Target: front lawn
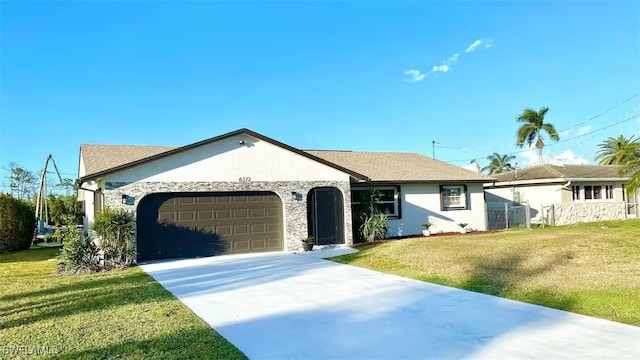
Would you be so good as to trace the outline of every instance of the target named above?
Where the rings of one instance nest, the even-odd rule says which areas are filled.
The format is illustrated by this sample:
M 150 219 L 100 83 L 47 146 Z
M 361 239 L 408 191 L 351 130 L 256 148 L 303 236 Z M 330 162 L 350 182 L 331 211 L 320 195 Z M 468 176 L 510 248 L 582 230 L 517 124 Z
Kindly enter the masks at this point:
M 416 279 L 537 304 L 640 326 L 640 220 L 602 222 L 531 230 L 518 230 L 487 234 L 416 238 L 389 242 L 378 245 L 360 247 L 361 252 L 330 259 L 335 261 Z
M 27 357 L 31 354 L 42 352 L 61 358 L 71 359 L 86 358 L 101 358 L 222 359 L 245 359 L 244 355 L 138 267 L 82 276 L 59 276 L 56 272 L 57 261 L 51 259 L 58 255 L 59 249 L 45 248 L 28 250 L 11 254 L 0 255 L 0 354 L 14 358 Z

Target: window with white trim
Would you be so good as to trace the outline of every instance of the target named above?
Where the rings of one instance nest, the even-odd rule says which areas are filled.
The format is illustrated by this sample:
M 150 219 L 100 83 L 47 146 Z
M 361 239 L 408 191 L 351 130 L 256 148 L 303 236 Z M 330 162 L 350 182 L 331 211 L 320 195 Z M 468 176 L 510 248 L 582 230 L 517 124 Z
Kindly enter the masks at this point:
M 586 185 L 585 187 L 584 185 L 585 195 L 585 200 L 601 200 L 602 198 L 602 186 L 598 185 Z
M 572 186 L 572 197 L 574 201 L 579 200 L 580 200 L 580 186 Z
M 376 191 L 378 196 L 376 203 L 376 209 L 390 217 L 400 217 L 400 211 L 399 186 L 378 186 L 380 187 L 352 188 L 351 193 L 351 201 L 352 205 L 357 205 L 366 204 L 370 201 L 368 197 L 372 195 L 372 191 Z
M 614 198 L 614 186 L 612 185 L 606 185 L 605 188 L 605 198 L 611 200 Z
M 467 202 L 467 193 L 465 185 L 440 185 L 441 202 L 441 206 L 442 210 L 461 210 L 468 209 Z

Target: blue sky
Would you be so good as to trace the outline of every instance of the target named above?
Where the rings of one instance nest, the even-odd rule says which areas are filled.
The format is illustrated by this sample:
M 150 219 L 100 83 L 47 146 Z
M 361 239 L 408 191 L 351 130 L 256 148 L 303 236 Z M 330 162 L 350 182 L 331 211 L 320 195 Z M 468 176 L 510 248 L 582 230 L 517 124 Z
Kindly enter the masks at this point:
M 640 134 L 640 123 L 636 117 L 595 133 L 590 132 L 640 114 L 640 96 L 627 100 L 640 91 L 640 6 L 638 2 L 535 2 L 341 2 L 227 3 L 211 2 L 1 2 L 0 105 L 0 166 L 12 161 L 32 170 L 40 169 L 48 152 L 53 154 L 65 176 L 75 177 L 80 143 L 183 145 L 245 127 L 302 149 L 341 149 L 432 153 L 432 141 L 437 141 L 436 158 L 466 166 L 473 157 L 482 160 L 492 152 L 515 153 L 515 117 L 526 107 L 550 107 L 547 120 L 557 126 L 565 142 L 546 148 L 545 157 L 570 163 L 593 162 L 597 143 L 609 136 Z M 536 160 L 533 153 L 518 154 L 518 166 L 525 166 Z M 587 120 L 613 107 L 611 111 L 593 120 Z

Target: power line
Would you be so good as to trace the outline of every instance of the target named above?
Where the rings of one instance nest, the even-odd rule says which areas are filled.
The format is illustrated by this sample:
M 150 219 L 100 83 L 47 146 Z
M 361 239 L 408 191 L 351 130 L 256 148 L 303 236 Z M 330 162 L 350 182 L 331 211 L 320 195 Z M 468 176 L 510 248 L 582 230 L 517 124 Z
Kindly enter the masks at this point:
M 559 133 L 574 129 L 587 123 L 606 114 L 623 105 L 627 103 L 640 95 L 640 93 L 636 93 L 621 102 L 594 116 L 586 120 L 557 132 Z M 451 146 L 443 145 L 440 143 L 435 147 L 447 149 L 452 149 L 466 151 L 482 151 L 486 150 L 493 151 L 509 147 L 509 145 L 501 146 L 469 147 Z
M 599 132 L 620 124 L 640 117 L 640 115 L 633 115 L 633 116 L 620 120 L 598 129 L 582 134 L 573 137 L 568 139 L 549 144 L 545 146 L 546 148 L 570 141 Z M 474 158 L 455 160 L 450 160 L 444 161 L 449 163 L 462 162 L 469 162 L 478 158 Z M 529 147 L 528 149 L 507 153 L 501 155 L 514 155 L 526 152 L 531 150 Z M 633 109 L 629 112 L 631 112 L 635 110 L 640 107 L 640 104 Z M 629 113 L 628 112 L 625 116 Z

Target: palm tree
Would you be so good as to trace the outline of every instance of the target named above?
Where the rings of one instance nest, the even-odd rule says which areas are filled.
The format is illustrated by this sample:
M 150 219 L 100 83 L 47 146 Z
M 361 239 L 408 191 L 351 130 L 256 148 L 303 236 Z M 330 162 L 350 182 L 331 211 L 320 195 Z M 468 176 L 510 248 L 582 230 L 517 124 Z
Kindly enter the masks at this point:
M 515 168 L 509 163 L 517 158 L 513 155 L 501 155 L 498 153 L 494 153 L 486 158 L 489 160 L 489 164 L 487 166 L 483 167 L 481 171 L 484 172 L 486 171 L 488 175 L 497 174 L 512 170 Z
M 629 194 L 629 198 L 639 190 L 640 190 L 640 157 L 636 157 L 635 159 L 631 159 L 626 163 L 622 165 L 621 169 L 621 173 L 631 176 L 626 185 L 626 189 L 628 194 Z
M 551 140 L 555 141 L 559 141 L 559 135 L 552 124 L 544 122 L 544 118 L 548 111 L 548 107 L 542 107 L 538 112 L 530 108 L 526 108 L 521 115 L 516 118 L 516 122 L 523 123 L 517 130 L 517 145 L 522 148 L 526 144 L 530 147 L 535 142 L 535 147 L 538 149 L 540 165 L 543 163 L 542 150 L 544 146 L 544 143 L 542 139 L 543 132 L 546 132 Z
M 628 138 L 622 135 L 621 135 L 616 138 L 610 137 L 597 146 L 600 148 L 595 159 L 602 165 L 623 165 L 640 156 L 640 140 L 632 136 Z

